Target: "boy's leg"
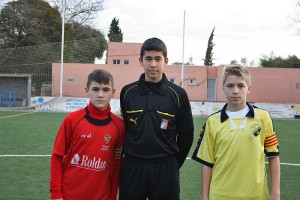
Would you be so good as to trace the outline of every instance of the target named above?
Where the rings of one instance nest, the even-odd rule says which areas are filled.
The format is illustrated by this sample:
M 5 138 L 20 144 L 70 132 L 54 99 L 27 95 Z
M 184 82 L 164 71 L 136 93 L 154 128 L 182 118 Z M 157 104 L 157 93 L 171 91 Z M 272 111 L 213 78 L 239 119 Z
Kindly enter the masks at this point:
M 146 180 L 146 174 L 143 164 L 134 161 L 134 160 L 124 157 L 123 159 L 122 157 L 122 162 L 120 172 L 120 185 L 119 196 L 119 200 L 146 200 L 146 184 L 145 186 Z
M 180 196 L 179 175 L 179 167 L 176 158 L 172 158 L 164 161 L 159 161 L 159 163 L 157 163 L 150 165 L 152 169 L 149 169 L 148 179 L 149 183 L 149 200 L 178 200 L 180 199 L 179 194 Z

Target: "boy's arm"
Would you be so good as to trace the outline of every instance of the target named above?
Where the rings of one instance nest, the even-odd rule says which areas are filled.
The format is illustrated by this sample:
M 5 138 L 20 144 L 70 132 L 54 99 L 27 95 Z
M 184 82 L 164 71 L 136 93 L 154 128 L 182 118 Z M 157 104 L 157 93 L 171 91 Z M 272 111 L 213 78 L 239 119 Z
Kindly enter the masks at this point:
M 62 184 L 62 163 L 63 157 L 59 155 L 53 153 L 51 157 L 50 166 L 50 187 L 51 199 L 62 199 L 62 197 L 63 197 L 61 188 Z
M 190 103 L 188 97 L 186 94 L 181 97 L 181 106 L 178 113 L 177 122 L 177 134 L 178 132 L 177 141 L 179 152 L 177 158 L 179 164 L 179 168 L 182 166 L 185 161 L 188 154 L 192 145 L 194 137 L 194 127 L 192 113 Z
M 120 93 L 120 104 L 121 118 L 123 118 L 125 123 L 126 123 L 126 120 L 125 119 L 127 118 L 126 113 L 127 115 L 125 107 L 125 103 L 124 99 L 125 91 L 124 87 L 123 87 Z
M 276 157 L 272 157 L 268 158 L 269 166 L 270 170 L 271 182 L 271 191 L 270 200 L 280 200 L 280 161 L 279 156 L 274 156 Z
M 111 193 L 111 198 L 112 200 L 116 200 L 117 199 L 119 184 L 119 174 L 121 163 L 121 148 L 119 147 L 114 150 L 114 156 L 112 166 L 112 170 L 111 185 L 110 189 Z
M 123 121 L 118 125 L 120 129 L 119 132 L 118 137 L 114 151 L 111 175 L 111 185 L 110 189 L 111 193 L 111 200 L 117 200 L 119 185 L 119 177 L 121 164 L 121 160 L 122 146 L 124 143 L 125 125 Z
M 64 120 L 61 125 L 59 129 L 55 140 L 51 158 L 50 163 L 50 189 L 51 199 L 61 199 L 63 198 L 62 189 L 62 184 L 63 164 L 63 160 L 69 146 L 71 142 L 72 126 L 72 118 L 69 114 Z
M 200 199 L 204 200 L 208 200 L 209 199 L 209 195 L 210 185 L 212 174 L 212 168 L 209 167 L 205 165 L 202 165 L 202 172 L 201 176 L 202 188 L 201 187 L 202 191 L 202 198 Z

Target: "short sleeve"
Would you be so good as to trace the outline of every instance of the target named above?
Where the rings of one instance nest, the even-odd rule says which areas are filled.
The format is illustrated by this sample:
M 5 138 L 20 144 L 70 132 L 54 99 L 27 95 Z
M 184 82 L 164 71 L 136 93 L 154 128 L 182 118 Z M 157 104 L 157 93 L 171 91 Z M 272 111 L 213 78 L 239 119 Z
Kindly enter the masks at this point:
M 264 142 L 264 147 L 266 156 L 269 157 L 278 156 L 279 154 L 279 146 L 277 138 L 275 132 L 274 133 L 273 127 L 272 120 L 269 114 L 268 112 L 266 117 L 265 124 L 266 128 L 265 129 L 266 133 L 265 134 L 266 136 Z
M 211 121 L 209 117 L 203 127 L 202 133 L 200 134 L 200 138 L 198 147 L 195 151 L 193 157 L 194 160 L 202 164 L 212 168 L 215 162 L 215 143 L 214 138 L 212 132 Z

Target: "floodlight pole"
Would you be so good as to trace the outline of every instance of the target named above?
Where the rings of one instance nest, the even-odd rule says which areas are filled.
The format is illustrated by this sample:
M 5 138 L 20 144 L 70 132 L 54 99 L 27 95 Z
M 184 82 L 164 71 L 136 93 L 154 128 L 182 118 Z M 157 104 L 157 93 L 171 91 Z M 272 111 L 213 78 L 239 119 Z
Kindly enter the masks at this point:
M 184 13 L 183 28 L 183 38 L 182 53 L 182 64 L 181 79 L 180 85 L 183 89 L 184 85 L 183 87 L 184 81 L 184 54 L 185 38 L 185 11 L 184 9 Z
M 65 27 L 64 29 L 65 14 L 66 0 L 62 0 L 62 34 L 61 39 L 62 37 L 61 42 L 62 40 L 61 45 L 61 55 L 60 72 L 60 97 L 62 97 L 63 92 L 62 90 L 63 86 L 62 88 L 63 82 L 63 70 L 64 54 L 64 31 Z

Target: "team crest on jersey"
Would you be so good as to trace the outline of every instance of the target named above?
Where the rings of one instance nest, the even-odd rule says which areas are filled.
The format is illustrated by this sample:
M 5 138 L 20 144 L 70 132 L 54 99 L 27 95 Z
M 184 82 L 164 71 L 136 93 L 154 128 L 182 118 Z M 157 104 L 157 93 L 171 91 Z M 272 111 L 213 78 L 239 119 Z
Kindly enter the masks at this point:
M 108 134 L 107 133 L 104 137 L 105 143 L 108 144 L 111 139 L 111 136 Z
M 168 120 L 164 119 L 163 118 L 161 124 L 160 128 L 164 130 L 166 130 L 168 127 L 168 122 L 169 124 Z
M 251 125 L 251 130 L 252 134 L 256 137 L 260 134 L 261 128 L 259 124 L 255 123 L 256 124 Z

